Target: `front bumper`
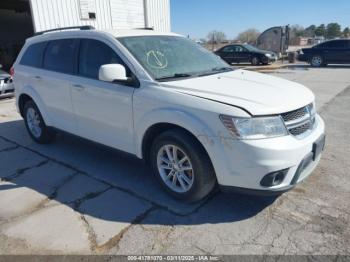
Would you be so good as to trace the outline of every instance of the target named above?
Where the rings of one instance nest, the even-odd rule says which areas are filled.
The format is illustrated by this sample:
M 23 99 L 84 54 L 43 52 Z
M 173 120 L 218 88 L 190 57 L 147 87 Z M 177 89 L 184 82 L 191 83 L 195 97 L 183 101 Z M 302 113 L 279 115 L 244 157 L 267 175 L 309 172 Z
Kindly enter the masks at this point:
M 232 191 L 259 194 L 280 194 L 289 190 L 309 176 L 317 166 L 321 158 L 321 154 L 310 162 L 310 158 L 315 142 L 321 138 L 325 133 L 325 126 L 323 121 L 319 115 L 317 115 L 315 129 L 306 137 L 299 139 L 291 135 L 277 138 L 257 140 L 248 140 L 244 141 L 227 138 L 218 138 L 208 151 L 213 163 L 214 168 L 216 172 L 219 185 L 226 191 Z M 276 186 L 266 187 L 262 186 L 261 182 L 265 175 L 275 171 L 288 169 L 282 182 Z M 302 162 L 306 165 L 301 168 Z
M 300 52 L 297 56 L 297 60 L 304 62 L 308 62 L 309 60 L 309 58 L 304 54 L 300 54 Z
M 0 98 L 10 97 L 14 96 L 14 85 L 12 80 L 7 80 L 1 79 L 0 82 Z
M 262 62 L 265 63 L 273 63 L 277 61 L 278 59 L 278 57 L 277 56 L 273 56 L 269 57 L 264 56 L 262 59 Z

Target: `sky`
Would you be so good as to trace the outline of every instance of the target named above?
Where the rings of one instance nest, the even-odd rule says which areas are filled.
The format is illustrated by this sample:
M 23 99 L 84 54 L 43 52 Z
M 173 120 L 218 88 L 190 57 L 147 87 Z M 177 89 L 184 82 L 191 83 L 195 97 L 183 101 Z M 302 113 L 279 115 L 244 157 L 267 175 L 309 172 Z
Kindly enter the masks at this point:
M 333 22 L 338 22 L 343 28 L 350 25 L 350 0 L 251 0 L 170 0 L 171 4 L 171 21 L 172 31 L 178 33 L 185 35 L 190 35 L 191 38 L 206 38 L 209 31 L 216 30 L 223 31 L 231 39 L 237 36 L 238 33 L 249 28 L 257 28 L 260 32 L 273 26 L 292 25 L 297 24 L 306 27 L 312 24 L 327 24 Z

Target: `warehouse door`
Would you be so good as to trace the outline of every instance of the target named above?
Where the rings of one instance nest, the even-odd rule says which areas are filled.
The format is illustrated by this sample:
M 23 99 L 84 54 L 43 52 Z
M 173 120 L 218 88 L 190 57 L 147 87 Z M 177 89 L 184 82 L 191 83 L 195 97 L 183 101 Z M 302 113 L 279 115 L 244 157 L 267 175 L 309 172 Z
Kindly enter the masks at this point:
M 112 25 L 113 29 L 124 29 L 141 28 L 145 27 L 144 6 L 144 0 L 110 0 L 111 11 L 112 21 Z
M 33 26 L 29 2 L 28 0 L 0 0 L 0 63 L 6 71 L 12 66 L 12 65 L 23 45 L 25 41 L 25 39 L 33 35 Z

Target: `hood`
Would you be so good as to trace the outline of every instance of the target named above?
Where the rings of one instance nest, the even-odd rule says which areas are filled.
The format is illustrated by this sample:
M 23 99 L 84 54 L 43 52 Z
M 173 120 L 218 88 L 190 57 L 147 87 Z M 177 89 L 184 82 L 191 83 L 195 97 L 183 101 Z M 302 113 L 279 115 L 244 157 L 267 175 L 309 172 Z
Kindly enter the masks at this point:
M 297 83 L 286 80 L 269 75 L 242 70 L 236 70 L 234 71 L 220 74 L 177 81 L 161 83 L 162 85 L 173 90 L 181 93 L 195 96 L 243 108 L 253 115 L 267 115 L 285 113 L 306 106 L 314 101 L 314 96 L 312 92 L 304 86 Z
M 0 70 L 0 79 L 5 79 L 10 77 L 10 75 L 4 71 L 2 70 Z

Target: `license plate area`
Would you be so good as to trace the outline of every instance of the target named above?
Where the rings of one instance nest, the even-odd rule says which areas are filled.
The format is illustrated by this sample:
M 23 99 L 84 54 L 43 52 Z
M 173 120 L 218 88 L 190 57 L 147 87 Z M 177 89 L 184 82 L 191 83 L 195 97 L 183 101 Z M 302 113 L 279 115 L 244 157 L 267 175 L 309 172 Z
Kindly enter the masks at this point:
M 325 146 L 326 137 L 327 136 L 323 135 L 313 144 L 313 151 L 312 149 L 313 157 L 313 161 L 317 161 L 316 160 L 322 152 L 324 150 Z

